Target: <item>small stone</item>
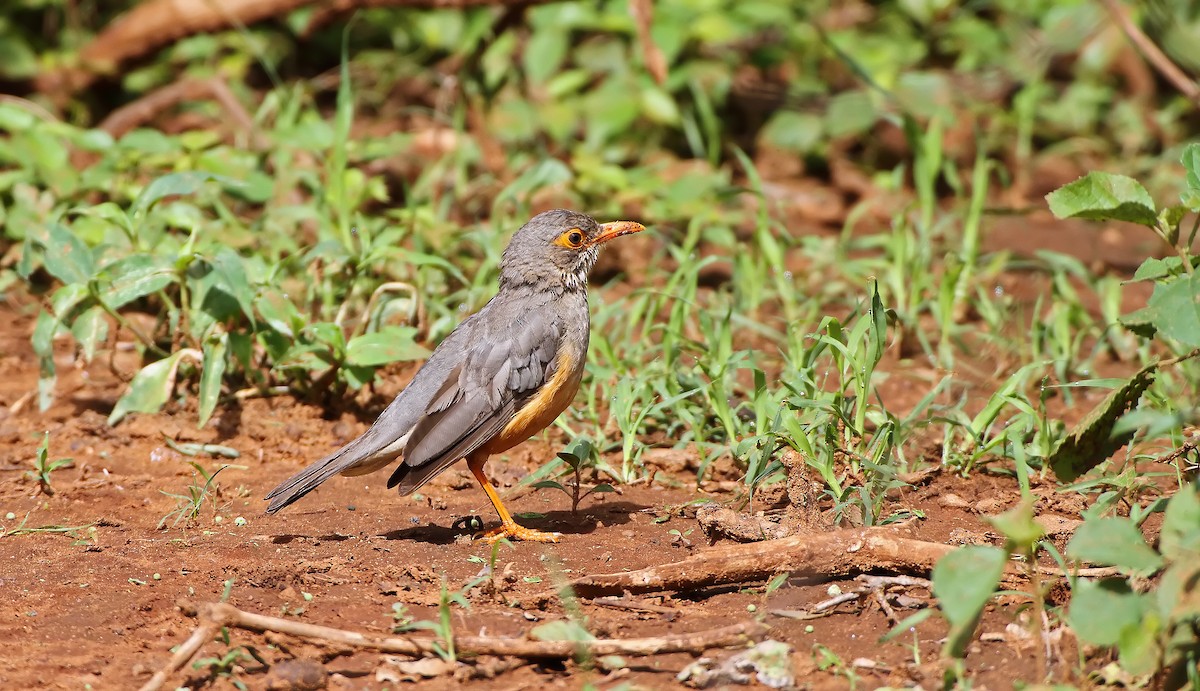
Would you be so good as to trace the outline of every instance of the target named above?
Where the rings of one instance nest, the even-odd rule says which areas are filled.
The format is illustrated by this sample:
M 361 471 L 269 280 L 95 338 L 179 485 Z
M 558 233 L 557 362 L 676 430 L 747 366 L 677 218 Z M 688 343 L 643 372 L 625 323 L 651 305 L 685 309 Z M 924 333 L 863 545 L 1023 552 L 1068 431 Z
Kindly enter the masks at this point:
M 284 660 L 272 666 L 267 681 L 267 688 L 276 691 L 318 691 L 326 688 L 328 681 L 328 674 L 324 667 L 316 661 L 303 659 Z

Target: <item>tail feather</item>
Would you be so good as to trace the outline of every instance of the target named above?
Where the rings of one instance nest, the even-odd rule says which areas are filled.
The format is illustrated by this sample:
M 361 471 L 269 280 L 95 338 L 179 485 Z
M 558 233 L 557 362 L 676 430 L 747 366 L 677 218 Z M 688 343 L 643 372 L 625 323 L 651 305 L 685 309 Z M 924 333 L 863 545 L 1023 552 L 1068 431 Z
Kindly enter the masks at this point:
M 331 477 L 339 473 L 353 462 L 353 458 L 342 460 L 354 444 L 353 442 L 300 471 L 272 490 L 265 498 L 271 500 L 266 510 L 270 515 L 275 513 L 306 495 Z

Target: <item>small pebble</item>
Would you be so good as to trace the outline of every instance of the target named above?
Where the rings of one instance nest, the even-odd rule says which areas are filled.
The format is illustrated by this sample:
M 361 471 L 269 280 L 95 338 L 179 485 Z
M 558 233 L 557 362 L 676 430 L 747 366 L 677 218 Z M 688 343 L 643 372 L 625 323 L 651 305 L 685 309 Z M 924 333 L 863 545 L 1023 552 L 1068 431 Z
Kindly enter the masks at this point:
M 805 633 L 813 633 L 814 629 L 815 628 L 811 625 L 806 625 L 804 629 Z
M 234 524 L 239 527 L 247 525 L 247 520 L 243 517 L 239 516 L 234 519 Z
M 6 520 L 11 520 L 15 519 L 16 515 L 12 512 L 8 512 L 5 516 Z
M 156 572 L 152 576 L 153 580 L 157 580 L 155 581 L 161 580 L 161 574 Z
M 833 584 L 828 587 L 827 591 L 828 597 L 836 597 L 842 594 L 841 588 L 837 584 Z

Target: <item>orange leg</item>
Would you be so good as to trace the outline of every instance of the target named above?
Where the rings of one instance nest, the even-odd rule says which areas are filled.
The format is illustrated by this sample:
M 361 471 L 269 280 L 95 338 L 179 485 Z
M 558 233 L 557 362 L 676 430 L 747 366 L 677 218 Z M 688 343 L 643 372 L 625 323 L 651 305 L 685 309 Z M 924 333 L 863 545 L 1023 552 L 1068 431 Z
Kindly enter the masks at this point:
M 503 538 L 515 540 L 542 542 L 558 542 L 561 537 L 561 533 L 544 532 L 524 527 L 517 524 L 503 504 L 498 494 L 488 479 L 484 471 L 484 466 L 487 460 L 487 454 L 473 455 L 467 459 L 468 466 L 473 475 L 482 487 L 501 519 L 501 526 L 484 534 L 484 538 L 490 542 Z

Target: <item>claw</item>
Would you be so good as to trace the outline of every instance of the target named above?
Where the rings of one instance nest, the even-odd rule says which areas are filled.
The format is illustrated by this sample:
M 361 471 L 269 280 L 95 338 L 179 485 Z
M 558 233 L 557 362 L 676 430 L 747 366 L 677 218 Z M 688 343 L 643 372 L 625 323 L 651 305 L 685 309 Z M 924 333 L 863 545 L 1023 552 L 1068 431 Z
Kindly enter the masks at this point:
M 484 540 L 493 543 L 502 538 L 514 540 L 549 543 L 558 543 L 562 537 L 561 533 L 553 532 L 545 532 L 524 527 L 515 523 L 503 524 L 498 528 L 488 531 L 482 536 Z

